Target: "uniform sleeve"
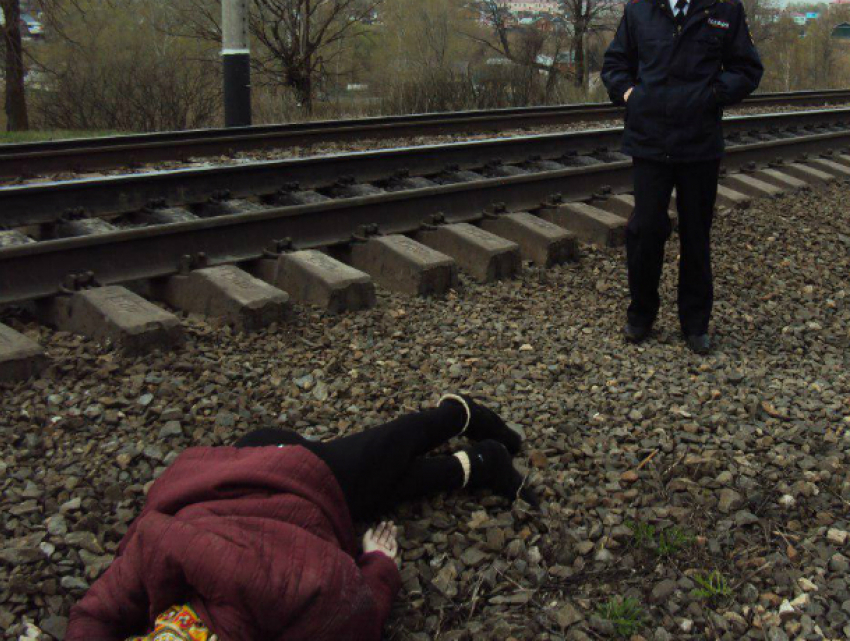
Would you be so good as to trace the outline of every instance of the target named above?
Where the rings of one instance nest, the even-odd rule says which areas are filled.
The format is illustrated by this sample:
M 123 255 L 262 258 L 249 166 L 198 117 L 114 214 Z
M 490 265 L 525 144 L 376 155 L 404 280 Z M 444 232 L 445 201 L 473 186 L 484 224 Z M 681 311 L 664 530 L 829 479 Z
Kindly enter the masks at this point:
M 391 558 L 380 552 L 371 552 L 361 556 L 357 562 L 364 579 L 371 591 L 377 608 L 380 625 L 382 627 L 390 612 L 393 603 L 401 587 L 401 577 L 397 566 Z
M 638 65 L 638 55 L 634 40 L 630 32 L 628 20 L 628 4 L 614 37 L 604 55 L 601 77 L 611 99 L 614 104 L 621 105 L 626 104 L 623 97 L 626 91 L 635 85 Z
M 729 44 L 724 47 L 722 63 L 722 71 L 714 87 L 718 102 L 722 106 L 728 106 L 738 103 L 755 90 L 758 86 L 764 70 L 760 57 L 751 38 L 743 5 L 737 2 L 735 16 L 731 31 Z

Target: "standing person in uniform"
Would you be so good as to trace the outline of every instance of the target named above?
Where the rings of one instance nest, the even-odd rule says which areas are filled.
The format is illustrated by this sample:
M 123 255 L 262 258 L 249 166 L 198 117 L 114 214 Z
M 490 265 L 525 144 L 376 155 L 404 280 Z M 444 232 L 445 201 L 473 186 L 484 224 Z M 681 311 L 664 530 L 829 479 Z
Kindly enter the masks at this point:
M 664 246 L 672 231 L 668 210 L 672 189 L 676 188 L 680 243 L 678 302 L 680 324 L 689 349 L 703 355 L 711 349 L 708 329 L 713 300 L 713 289 L 709 240 L 717 189 L 719 167 L 724 145 L 721 123 L 722 109 L 739 102 L 758 87 L 764 69 L 752 40 L 740 0 L 632 0 L 627 4 L 614 39 L 606 51 L 601 75 L 613 103 L 627 106 L 622 152 L 633 157 L 635 209 L 627 225 L 627 256 L 630 297 L 625 335 L 628 342 L 641 342 L 649 335 L 660 305 L 658 289 L 663 263 Z

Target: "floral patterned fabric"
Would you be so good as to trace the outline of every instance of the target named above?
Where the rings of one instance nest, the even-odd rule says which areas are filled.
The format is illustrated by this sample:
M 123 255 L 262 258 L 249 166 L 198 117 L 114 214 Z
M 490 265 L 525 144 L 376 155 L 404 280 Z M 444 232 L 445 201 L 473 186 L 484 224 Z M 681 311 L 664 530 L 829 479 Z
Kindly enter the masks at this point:
M 145 636 L 131 638 L 126 641 L 217 641 L 218 637 L 209 631 L 195 612 L 189 605 L 183 605 L 170 608 L 156 619 L 153 632 Z

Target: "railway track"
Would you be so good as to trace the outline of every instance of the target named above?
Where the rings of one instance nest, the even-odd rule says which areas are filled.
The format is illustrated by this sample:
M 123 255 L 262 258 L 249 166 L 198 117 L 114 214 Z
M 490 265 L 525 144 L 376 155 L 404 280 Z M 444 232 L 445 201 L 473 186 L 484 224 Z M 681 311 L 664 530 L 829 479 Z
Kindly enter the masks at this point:
M 0 188 L 0 225 L 10 228 L 31 225 L 48 225 L 79 216 L 111 218 L 167 204 L 186 206 L 203 217 L 225 210 L 235 210 L 238 205 L 219 205 L 220 201 L 250 199 L 257 205 L 306 204 L 302 199 L 322 200 L 400 190 L 463 181 L 462 175 L 453 175 L 453 171 L 479 170 L 470 179 L 520 173 L 533 174 L 543 170 L 603 163 L 611 159 L 626 159 L 618 154 L 622 131 L 621 127 L 411 147 L 207 167 L 39 183 Z M 850 124 L 850 108 L 779 114 L 730 117 L 723 122 L 728 141 L 765 140 L 797 137 L 811 131 Z M 53 238 L 56 230 L 47 228 L 45 236 Z M 317 192 L 308 196 L 298 196 L 298 192 Z M 431 176 L 426 182 L 416 179 Z
M 623 110 L 608 103 L 585 104 L 412 115 L 260 126 L 238 129 L 210 129 L 4 145 L 0 145 L 0 178 L 48 174 L 52 172 L 87 171 L 223 154 L 253 150 L 274 149 L 317 144 L 444 134 L 466 134 L 567 124 L 585 121 L 620 117 Z M 821 106 L 850 102 L 850 89 L 756 94 L 743 102 L 744 107 Z
M 36 301 L 36 311 L 50 323 L 137 351 L 179 343 L 180 320 L 148 299 L 163 300 L 176 309 L 205 314 L 247 330 L 285 318 L 290 300 L 338 311 L 375 305 L 374 284 L 408 293 L 439 294 L 456 285 L 458 267 L 477 281 L 509 276 L 521 268 L 521 258 L 548 265 L 573 258 L 578 241 L 614 247 L 622 242 L 630 208 L 631 162 L 616 151 L 622 129 L 601 130 L 368 152 L 225 167 L 62 182 L 0 189 L 0 221 L 8 230 L 0 233 L 0 306 Z M 753 197 L 768 196 L 850 175 L 850 109 L 729 118 L 726 125 L 728 145 L 718 203 L 729 206 L 744 205 Z M 40 356 L 8 357 L 20 340 L 0 325 L 0 379 L 29 376 Z M 37 346 L 28 345 L 29 354 L 38 354 Z

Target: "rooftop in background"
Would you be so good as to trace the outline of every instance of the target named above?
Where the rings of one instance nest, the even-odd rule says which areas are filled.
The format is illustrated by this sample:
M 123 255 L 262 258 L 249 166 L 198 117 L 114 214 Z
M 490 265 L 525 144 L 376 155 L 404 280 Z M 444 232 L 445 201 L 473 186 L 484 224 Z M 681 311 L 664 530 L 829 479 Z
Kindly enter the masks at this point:
M 850 23 L 844 22 L 839 24 L 834 27 L 831 33 L 831 37 L 835 39 L 844 40 L 850 40 Z

